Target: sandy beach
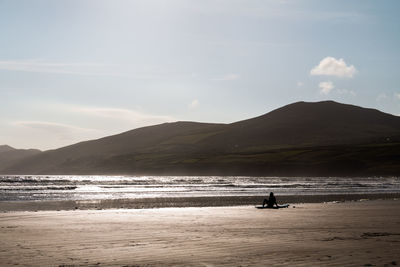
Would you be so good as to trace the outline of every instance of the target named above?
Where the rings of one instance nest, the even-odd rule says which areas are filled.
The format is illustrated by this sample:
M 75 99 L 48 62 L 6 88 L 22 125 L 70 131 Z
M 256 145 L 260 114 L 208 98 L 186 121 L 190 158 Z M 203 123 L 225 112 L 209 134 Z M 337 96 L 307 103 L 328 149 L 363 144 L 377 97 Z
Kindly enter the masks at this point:
M 26 212 L 8 212 L 0 214 L 0 266 L 168 266 L 172 265 L 183 266 L 252 266 L 281 265 L 292 266 L 388 266 L 400 264 L 400 200 L 390 200 L 349 201 L 338 203 L 319 203 L 297 204 L 286 209 L 272 210 L 267 209 L 259 210 L 251 206 L 167 208 L 141 209 L 78 210 Z
M 57 211 L 64 210 L 84 210 L 123 209 L 138 209 L 182 207 L 207 207 L 230 206 L 240 206 L 261 204 L 266 196 L 220 196 L 218 197 L 172 197 L 115 199 L 99 199 L 77 200 L 62 200 L 56 201 L 52 200 L 40 201 L 0 201 L 0 212 L 29 211 L 40 211 L 53 210 Z M 347 201 L 372 200 L 380 200 L 400 198 L 400 193 L 372 193 L 368 194 L 336 194 L 314 195 L 278 195 L 278 203 L 289 203 L 293 204 L 304 203 L 342 202 Z

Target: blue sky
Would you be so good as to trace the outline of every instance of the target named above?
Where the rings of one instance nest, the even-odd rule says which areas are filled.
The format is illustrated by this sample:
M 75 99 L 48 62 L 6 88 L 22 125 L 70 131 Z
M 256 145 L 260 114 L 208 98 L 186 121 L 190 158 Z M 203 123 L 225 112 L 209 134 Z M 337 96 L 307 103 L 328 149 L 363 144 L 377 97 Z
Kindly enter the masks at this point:
M 400 115 L 400 28 L 400 1 L 336 0 L 314 1 L 268 0 L 264 1 L 250 0 L 154 1 L 93 0 L 41 1 L 0 0 L 0 144 L 7 144 L 19 148 L 51 149 L 85 140 L 97 138 L 143 126 L 172 121 L 184 120 L 210 122 L 232 122 L 257 116 L 292 102 L 331 100 L 374 108 L 396 115 Z

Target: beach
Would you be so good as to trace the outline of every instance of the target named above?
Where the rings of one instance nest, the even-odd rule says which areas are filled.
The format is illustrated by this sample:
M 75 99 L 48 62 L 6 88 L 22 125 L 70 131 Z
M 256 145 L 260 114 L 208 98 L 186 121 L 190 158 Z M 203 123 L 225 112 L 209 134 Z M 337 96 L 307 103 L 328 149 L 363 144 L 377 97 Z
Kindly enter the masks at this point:
M 37 211 L 10 211 L 0 213 L 0 261 L 2 266 L 191 266 L 264 266 L 269 265 L 292 266 L 388 266 L 400 264 L 400 199 L 361 200 L 357 201 L 306 203 L 295 203 L 285 209 L 255 209 L 253 205 L 236 206 L 133 209 L 89 209 L 85 210 L 77 209 Z
M 209 207 L 254 205 L 261 204 L 266 196 L 213 196 L 211 197 L 164 197 L 142 198 L 110 199 L 65 200 L 26 201 L 0 201 L 0 212 L 28 211 L 73 210 L 88 210 L 119 209 L 139 209 L 160 208 L 183 207 Z M 278 203 L 289 203 L 293 204 L 302 203 L 342 202 L 347 201 L 372 200 L 379 200 L 400 198 L 400 193 L 371 193 L 367 194 L 347 194 L 303 195 L 278 195 Z

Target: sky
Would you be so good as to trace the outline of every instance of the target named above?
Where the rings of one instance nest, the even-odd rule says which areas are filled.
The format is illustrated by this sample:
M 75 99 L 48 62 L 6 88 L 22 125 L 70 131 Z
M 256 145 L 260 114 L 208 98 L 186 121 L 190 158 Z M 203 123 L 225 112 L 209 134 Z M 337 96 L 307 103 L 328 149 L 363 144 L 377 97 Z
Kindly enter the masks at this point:
M 293 102 L 330 100 L 372 108 L 400 116 L 400 1 L 338 0 L 158 0 L 129 1 L 125 0 L 0 0 L 0 143 L 19 148 L 53 149 L 86 140 L 95 139 L 140 127 L 167 122 L 186 121 L 229 123 L 261 115 Z

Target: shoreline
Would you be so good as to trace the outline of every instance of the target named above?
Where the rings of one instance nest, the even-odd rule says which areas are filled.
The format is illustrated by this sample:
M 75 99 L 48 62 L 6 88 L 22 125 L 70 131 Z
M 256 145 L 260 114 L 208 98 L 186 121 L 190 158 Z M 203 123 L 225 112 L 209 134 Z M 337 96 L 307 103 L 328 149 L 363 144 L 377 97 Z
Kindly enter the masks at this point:
M 88 200 L 68 200 L 34 201 L 0 201 L 0 213 L 24 211 L 43 211 L 78 210 L 93 210 L 116 209 L 141 209 L 164 208 L 169 208 L 174 207 L 178 208 L 191 207 L 212 207 L 260 205 L 266 196 L 223 196 L 221 197 L 174 197 L 152 198 L 118 199 L 106 199 L 98 200 L 94 199 Z M 277 199 L 280 204 L 286 203 L 290 204 L 309 203 L 339 202 L 368 200 L 387 200 L 400 198 L 400 193 L 375 193 L 367 194 L 343 194 L 321 195 L 277 195 Z
M 251 206 L 174 208 L 156 209 L 131 209 L 21 212 L 3 213 L 0 217 L 0 262 L 5 266 L 140 266 L 394 266 L 400 263 L 399 249 L 400 235 L 399 225 L 400 215 L 400 200 L 374 200 L 370 201 L 351 201 L 336 203 L 313 203 L 297 204 L 296 208 L 259 210 Z

